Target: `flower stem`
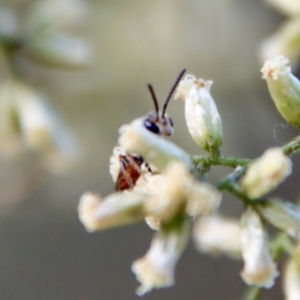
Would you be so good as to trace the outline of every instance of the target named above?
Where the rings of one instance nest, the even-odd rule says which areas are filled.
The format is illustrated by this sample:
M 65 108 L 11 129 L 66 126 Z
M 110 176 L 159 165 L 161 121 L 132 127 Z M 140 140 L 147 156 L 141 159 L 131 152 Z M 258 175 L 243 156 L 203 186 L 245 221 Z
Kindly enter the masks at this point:
M 299 152 L 298 150 L 300 150 L 300 136 L 295 137 L 293 140 L 282 147 L 282 149 L 285 155 L 289 155 L 287 156 L 293 155 Z
M 235 168 L 239 166 L 247 166 L 250 162 L 254 161 L 251 159 L 235 158 L 231 157 L 217 156 L 192 156 L 193 163 L 196 165 L 200 164 L 208 166 L 215 165 L 224 166 L 232 168 Z
M 250 288 L 246 294 L 244 298 L 246 300 L 259 300 L 262 292 L 262 288 L 255 286 L 254 286 Z

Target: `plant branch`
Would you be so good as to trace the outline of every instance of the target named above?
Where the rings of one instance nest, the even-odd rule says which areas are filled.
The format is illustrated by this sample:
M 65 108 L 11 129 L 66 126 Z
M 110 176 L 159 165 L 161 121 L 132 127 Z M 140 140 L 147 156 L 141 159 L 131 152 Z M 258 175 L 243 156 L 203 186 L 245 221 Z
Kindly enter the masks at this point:
M 300 149 L 300 136 L 298 136 L 291 141 L 282 147 L 284 154 L 290 156 L 298 153 Z
M 223 166 L 233 168 L 235 168 L 239 166 L 243 167 L 247 167 L 250 163 L 254 161 L 254 159 L 242 158 L 227 157 L 223 156 L 216 156 L 204 155 L 202 156 L 192 156 L 193 163 L 197 166 L 200 164 L 205 169 L 209 170 L 210 166 Z M 291 156 L 300 152 L 300 136 L 298 136 L 281 148 L 286 156 Z
M 262 293 L 262 288 L 256 286 L 252 286 L 247 292 L 244 298 L 246 300 L 259 300 Z
M 196 165 L 201 164 L 206 166 L 210 166 L 215 165 L 224 166 L 232 168 L 237 168 L 235 167 L 242 166 L 242 167 L 246 166 L 254 160 L 250 159 L 247 159 L 230 157 L 218 156 L 192 156 L 193 163 Z

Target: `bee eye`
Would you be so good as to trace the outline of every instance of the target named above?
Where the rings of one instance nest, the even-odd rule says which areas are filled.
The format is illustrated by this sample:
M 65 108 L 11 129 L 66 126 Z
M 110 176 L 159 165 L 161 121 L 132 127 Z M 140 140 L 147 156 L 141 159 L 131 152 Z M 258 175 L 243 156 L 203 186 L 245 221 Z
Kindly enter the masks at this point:
M 155 134 L 159 134 L 160 132 L 159 128 L 156 124 L 152 122 L 147 119 L 144 122 L 144 126 L 150 131 Z
M 170 124 L 173 128 L 174 127 L 174 123 L 172 119 L 170 117 L 169 120 Z
M 134 159 L 135 161 L 138 165 L 142 165 L 142 164 L 144 161 L 143 157 L 139 155 L 134 155 Z

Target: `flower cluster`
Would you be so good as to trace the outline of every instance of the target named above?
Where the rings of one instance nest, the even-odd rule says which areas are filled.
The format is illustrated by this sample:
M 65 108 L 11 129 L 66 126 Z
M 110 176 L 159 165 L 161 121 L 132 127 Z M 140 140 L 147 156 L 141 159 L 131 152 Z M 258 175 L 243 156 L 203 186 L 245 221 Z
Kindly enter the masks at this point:
M 163 131 L 164 126 L 171 126 L 171 119 L 163 113 L 157 111 L 121 127 L 119 133 L 118 145 L 114 150 L 110 162 L 110 171 L 117 191 L 105 197 L 91 193 L 86 193 L 81 197 L 78 209 L 79 218 L 85 227 L 90 232 L 133 223 L 144 220 L 155 233 L 150 248 L 145 256 L 133 262 L 132 269 L 141 285 L 136 292 L 141 296 L 155 288 L 169 287 L 174 284 L 174 270 L 191 234 L 198 250 L 213 255 L 224 254 L 235 259 L 242 259 L 244 263 L 241 276 L 245 283 L 256 288 L 271 288 L 279 274 L 276 262 L 283 250 L 291 256 L 284 272 L 284 289 L 287 300 L 300 299 L 299 243 L 300 239 L 300 207 L 277 198 L 269 197 L 268 193 L 273 191 L 292 173 L 292 161 L 286 154 L 293 153 L 300 148 L 299 138 L 281 148 L 274 147 L 267 149 L 258 159 L 250 160 L 227 158 L 220 155 L 220 149 L 223 140 L 221 119 L 214 101 L 210 94 L 211 81 L 196 78 L 192 75 L 186 75 L 178 84 L 175 97 L 184 100 L 186 123 L 192 138 L 202 149 L 208 152 L 208 156 L 192 158 L 183 150 L 166 138 L 173 130 Z M 300 120 L 300 111 L 298 107 L 299 81 L 292 75 L 286 57 L 280 56 L 267 61 L 262 70 L 263 76 L 266 80 L 272 97 L 278 110 L 288 122 L 299 128 Z M 245 203 L 245 209 L 239 220 L 223 216 L 219 211 L 223 190 L 227 190 Z M 224 165 L 236 168 L 234 172 L 225 177 L 215 186 L 207 182 L 197 179 L 198 166 L 202 164 L 206 166 L 206 173 L 214 165 Z M 275 239 L 269 238 L 268 223 L 281 232 Z
M 170 141 L 147 130 L 143 125 L 144 118 L 134 120 L 131 124 L 122 127 L 120 131 L 119 146 L 114 149 L 111 159 L 110 169 L 112 177 L 116 184 L 121 180 L 127 180 L 121 176 L 131 176 L 133 173 L 125 173 L 132 165 L 126 166 L 122 174 L 123 162 L 121 158 L 128 159 L 128 163 L 135 164 L 134 156 L 129 153 L 139 153 L 147 162 L 151 162 L 148 168 L 141 164 L 140 175 L 132 187 L 109 195 L 102 199 L 98 194 L 86 193 L 81 197 L 78 209 L 80 219 L 88 231 L 94 231 L 127 224 L 144 220 L 155 233 L 149 250 L 145 256 L 132 263 L 132 270 L 141 284 L 137 292 L 140 296 L 154 288 L 166 287 L 174 284 L 174 270 L 177 262 L 188 240 L 193 220 L 197 220 L 213 214 L 219 206 L 221 199 L 221 193 L 210 184 L 197 181 L 191 171 L 192 165 L 190 158 L 184 151 Z

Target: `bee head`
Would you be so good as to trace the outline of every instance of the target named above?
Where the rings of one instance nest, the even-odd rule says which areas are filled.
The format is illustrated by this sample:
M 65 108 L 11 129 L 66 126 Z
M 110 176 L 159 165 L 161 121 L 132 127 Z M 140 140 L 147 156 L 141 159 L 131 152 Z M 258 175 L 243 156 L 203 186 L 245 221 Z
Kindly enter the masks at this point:
M 155 112 L 150 112 L 146 118 L 145 117 L 144 124 L 145 128 L 155 134 L 165 137 L 167 137 L 173 134 L 174 132 L 173 126 L 174 126 L 173 120 L 166 114 L 166 109 L 169 102 L 171 98 L 173 93 L 186 70 L 185 69 L 181 71 L 181 72 L 177 78 L 175 83 L 172 87 L 170 92 L 165 101 L 162 112 L 159 111 L 159 108 L 157 99 L 155 95 L 154 90 L 151 84 L 147 84 L 155 106 Z
M 150 112 L 144 121 L 144 124 L 145 128 L 155 134 L 166 137 L 170 136 L 174 133 L 174 129 L 173 128 L 174 124 L 171 118 L 166 115 L 166 113 L 163 117 L 161 112 L 156 113 L 154 112 Z

